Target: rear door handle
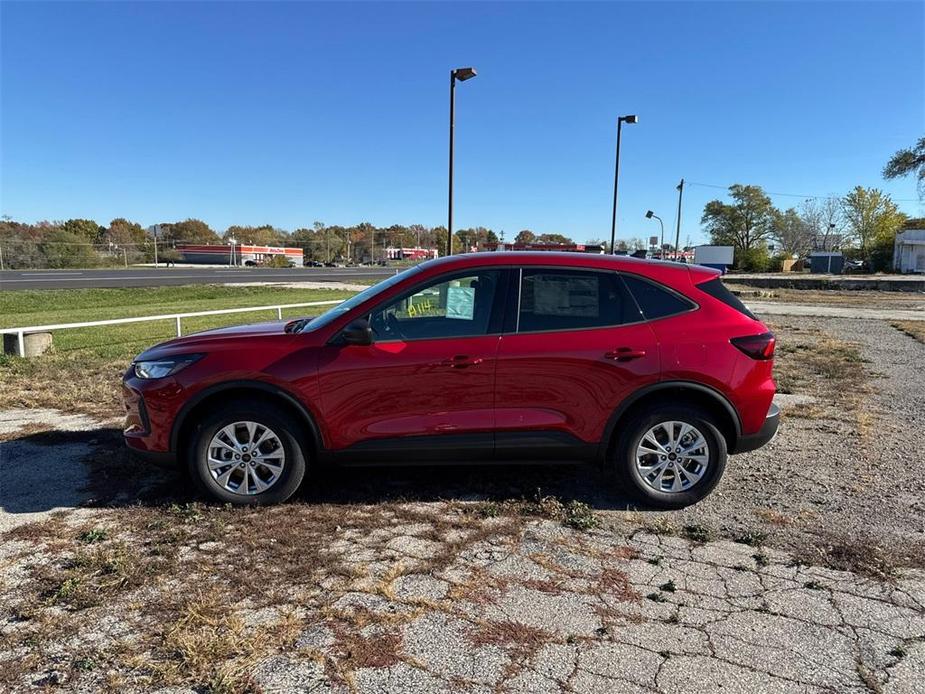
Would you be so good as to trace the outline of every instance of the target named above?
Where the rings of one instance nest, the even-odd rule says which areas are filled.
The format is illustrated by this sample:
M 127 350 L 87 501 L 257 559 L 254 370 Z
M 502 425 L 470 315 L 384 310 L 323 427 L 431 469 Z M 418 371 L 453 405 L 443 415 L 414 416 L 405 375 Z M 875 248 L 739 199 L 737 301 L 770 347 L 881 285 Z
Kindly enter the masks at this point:
M 641 358 L 645 356 L 646 354 L 645 350 L 638 350 L 628 347 L 621 347 L 616 350 L 607 352 L 603 355 L 606 359 L 623 362 Z
M 466 355 L 457 355 L 449 359 L 446 359 L 438 363 L 439 366 L 460 369 L 481 364 L 484 360 L 481 358 L 471 358 Z

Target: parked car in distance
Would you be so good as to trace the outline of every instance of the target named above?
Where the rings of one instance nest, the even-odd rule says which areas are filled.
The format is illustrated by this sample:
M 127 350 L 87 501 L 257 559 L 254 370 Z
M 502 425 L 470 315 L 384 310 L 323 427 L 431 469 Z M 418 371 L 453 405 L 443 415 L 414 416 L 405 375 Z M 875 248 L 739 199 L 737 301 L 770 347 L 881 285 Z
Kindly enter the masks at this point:
M 275 503 L 291 497 L 310 470 L 320 466 L 405 463 L 595 462 L 613 473 L 624 487 L 649 506 L 682 507 L 705 497 L 719 482 L 730 454 L 750 451 L 767 443 L 777 432 L 779 409 L 772 404 L 774 336 L 724 287 L 717 271 L 699 266 L 612 256 L 543 252 L 472 253 L 429 261 L 380 282 L 315 318 L 215 329 L 167 341 L 138 355 L 124 376 L 125 438 L 131 450 L 158 460 L 175 460 L 187 465 L 198 488 L 218 500 L 239 504 Z
M 305 267 L 325 267 L 325 263 L 315 260 L 307 260 L 303 263 Z

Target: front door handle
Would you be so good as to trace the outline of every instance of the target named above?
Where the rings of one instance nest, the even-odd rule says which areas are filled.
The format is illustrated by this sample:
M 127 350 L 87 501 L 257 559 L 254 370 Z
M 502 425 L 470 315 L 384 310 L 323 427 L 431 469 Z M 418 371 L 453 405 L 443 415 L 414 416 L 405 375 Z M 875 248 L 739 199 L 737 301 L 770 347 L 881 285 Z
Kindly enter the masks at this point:
M 446 359 L 438 363 L 439 366 L 452 368 L 456 369 L 460 369 L 478 365 L 482 363 L 483 359 L 477 357 L 473 358 L 466 355 L 457 355 L 449 359 Z
M 639 350 L 628 347 L 622 347 L 604 354 L 606 359 L 622 362 L 630 361 L 644 357 L 646 354 L 645 350 Z

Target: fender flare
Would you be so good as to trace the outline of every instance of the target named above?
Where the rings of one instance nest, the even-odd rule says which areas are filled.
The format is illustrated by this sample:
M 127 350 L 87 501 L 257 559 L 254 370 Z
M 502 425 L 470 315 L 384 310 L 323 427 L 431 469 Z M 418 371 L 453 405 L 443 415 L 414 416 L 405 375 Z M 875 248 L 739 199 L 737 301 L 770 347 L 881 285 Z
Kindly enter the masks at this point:
M 174 453 L 178 452 L 179 435 L 183 428 L 190 413 L 202 402 L 208 398 L 224 391 L 233 390 L 254 390 L 282 399 L 295 408 L 310 431 L 316 451 L 320 451 L 323 447 L 323 441 L 320 430 L 314 416 L 306 406 L 293 394 L 278 386 L 264 381 L 250 380 L 233 380 L 214 384 L 203 389 L 197 393 L 184 404 L 175 418 L 171 429 L 170 440 L 170 450 Z
M 664 390 L 679 389 L 694 391 L 707 396 L 725 410 L 734 426 L 734 436 L 737 441 L 742 435 L 741 419 L 736 409 L 724 394 L 713 388 L 700 383 L 688 381 L 673 380 L 671 381 L 661 381 L 641 388 L 622 401 L 609 418 L 599 445 L 598 455 L 600 460 L 604 461 L 617 424 L 626 412 L 639 400 L 656 392 Z

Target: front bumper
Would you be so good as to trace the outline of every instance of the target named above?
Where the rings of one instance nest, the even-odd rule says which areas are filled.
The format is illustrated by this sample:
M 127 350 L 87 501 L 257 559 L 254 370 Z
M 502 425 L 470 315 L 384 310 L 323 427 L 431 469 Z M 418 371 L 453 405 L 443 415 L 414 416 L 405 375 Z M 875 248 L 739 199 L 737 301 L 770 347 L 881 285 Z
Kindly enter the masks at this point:
M 770 407 L 764 423 L 760 430 L 757 433 L 739 436 L 735 446 L 733 450 L 729 451 L 732 454 L 742 453 L 755 450 L 767 444 L 774 438 L 777 433 L 780 419 L 780 409 L 777 405 L 772 403 Z
M 156 382 L 145 382 L 135 378 L 130 373 L 125 375 L 122 389 L 125 418 L 123 429 L 123 436 L 128 449 L 137 457 L 149 462 L 160 464 L 170 464 L 176 457 L 170 449 L 169 435 L 173 409 L 171 397 L 178 389 L 171 378 Z

